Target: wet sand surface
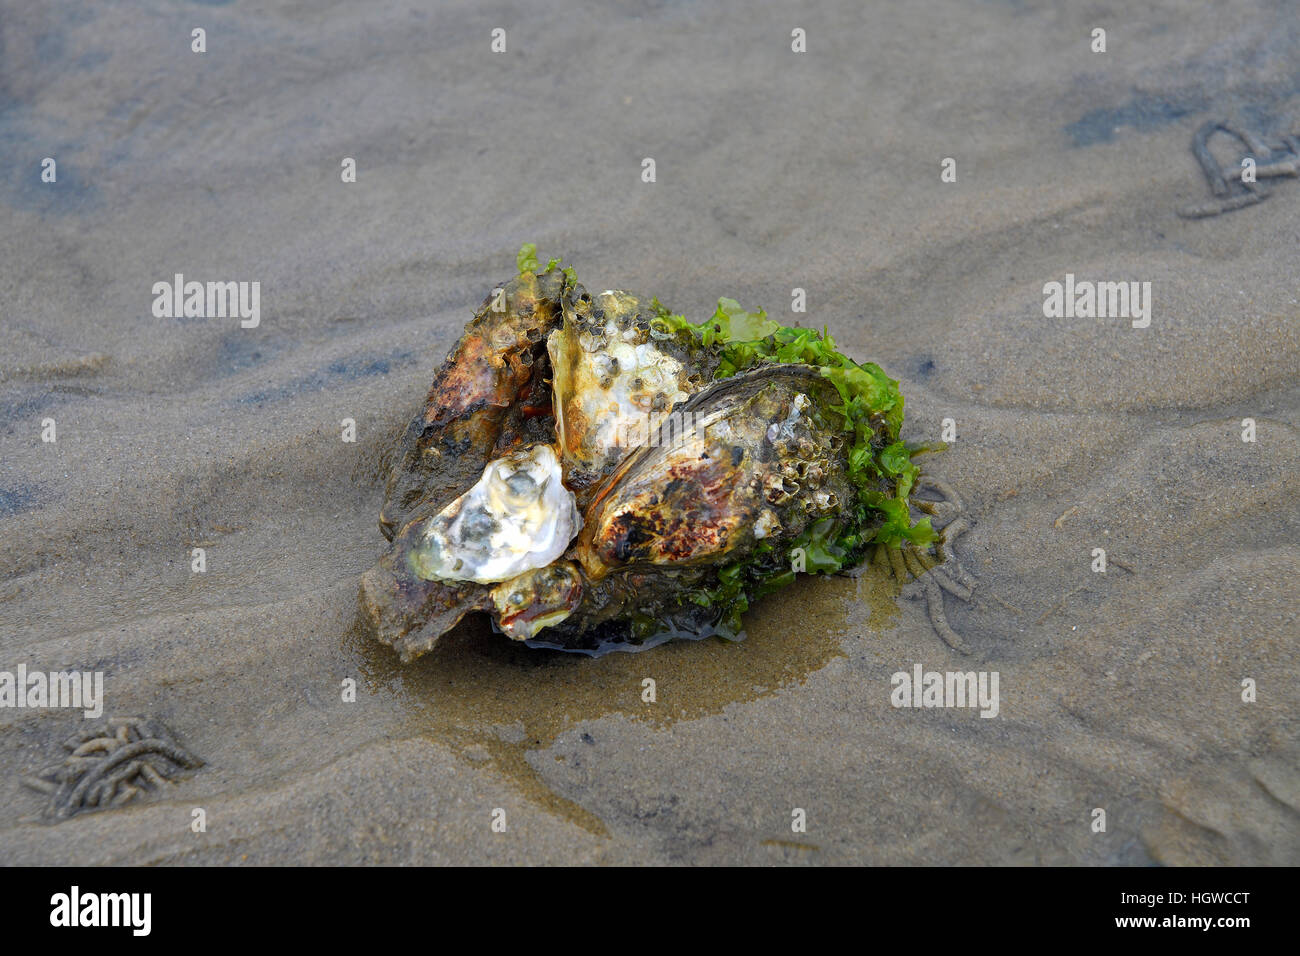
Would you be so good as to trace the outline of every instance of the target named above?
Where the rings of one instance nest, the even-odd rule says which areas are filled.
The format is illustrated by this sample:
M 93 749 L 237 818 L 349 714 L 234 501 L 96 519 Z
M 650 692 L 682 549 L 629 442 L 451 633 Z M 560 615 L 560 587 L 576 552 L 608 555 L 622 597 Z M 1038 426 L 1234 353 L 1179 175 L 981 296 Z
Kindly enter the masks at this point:
M 1300 863 L 1300 668 L 1296 658 L 1300 515 L 1300 181 L 1277 179 L 1262 205 L 1192 221 L 1175 212 L 1210 195 L 1189 145 L 1199 124 L 1222 114 L 1259 126 L 1300 122 L 1300 23 L 1286 4 L 1155 2 L 1130 11 L 1019 3 L 678 4 L 630 1 L 608 5 L 348 4 L 0 4 L 0 670 L 102 670 L 107 714 L 157 717 L 207 763 L 149 799 L 47 825 L 22 777 L 56 760 L 81 711 L 0 708 L 0 861 L 8 863 L 941 863 Z M 467 627 L 409 666 L 357 626 L 357 578 L 380 557 L 378 467 L 467 319 L 529 240 L 592 286 L 652 294 L 698 321 L 722 294 L 831 332 L 843 350 L 898 377 L 908 401 L 907 438 L 933 441 L 950 417 L 958 438 L 925 465 L 959 491 L 972 524 L 955 551 L 979 583 L 970 604 L 947 598 L 947 618 L 972 653 L 953 652 L 886 574 L 804 580 L 751 610 L 746 641 L 682 643 L 594 660 L 517 647 L 483 627 Z M 151 286 L 180 272 L 195 280 L 260 280 L 262 320 L 154 318 Z M 914 668 L 999 672 L 1000 713 L 891 707 L 891 674 Z M 1152 321 L 1043 317 L 1043 284 L 1065 278 L 1152 282 Z M 807 289 L 808 314 L 789 315 L 792 287 Z M 507 53 L 489 53 L 493 27 L 507 29 Z M 192 27 L 207 29 L 207 53 L 190 52 Z M 340 182 L 342 157 L 357 159 L 357 183 Z M 1107 28 L 1107 53 L 1089 51 L 1093 28 Z M 792 28 L 806 29 L 808 53 L 791 53 Z M 57 184 L 39 180 L 45 156 L 57 159 Z M 957 182 L 940 182 L 942 158 L 956 158 Z M 206 549 L 207 572 L 191 573 L 191 548 Z M 655 158 L 657 183 L 641 182 L 642 158 Z M 1105 574 L 1091 570 L 1094 547 L 1112 559 Z M 1257 441 L 1241 441 L 1241 419 L 1257 421 Z M 807 833 L 791 832 L 793 809 L 806 810 Z M 356 420 L 357 442 L 340 440 L 343 418 Z

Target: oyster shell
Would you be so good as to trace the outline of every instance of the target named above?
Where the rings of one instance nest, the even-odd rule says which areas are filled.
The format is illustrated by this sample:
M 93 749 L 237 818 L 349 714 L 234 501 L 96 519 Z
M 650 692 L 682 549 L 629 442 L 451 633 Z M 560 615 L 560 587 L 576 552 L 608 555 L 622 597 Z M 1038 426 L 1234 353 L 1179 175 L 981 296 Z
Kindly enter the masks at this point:
M 560 625 L 580 606 L 584 591 L 584 578 L 581 570 L 574 562 L 558 561 L 543 568 L 526 572 L 493 588 L 491 593 L 495 622 L 502 631 L 514 640 L 528 640 L 536 637 L 543 629 Z
M 411 551 L 411 566 L 423 580 L 464 581 L 495 584 L 548 565 L 562 554 L 582 524 L 573 493 L 564 486 L 561 465 L 551 445 L 535 445 L 489 463 L 474 486 L 419 527 L 420 542 Z
M 717 363 L 691 340 L 656 334 L 654 313 L 643 308 L 639 300 L 627 292 L 608 290 L 593 298 L 584 292 L 562 298 L 563 322 L 549 337 L 547 348 L 553 372 L 553 401 L 556 433 L 570 486 L 583 490 L 605 475 L 633 449 L 648 442 L 674 407 L 707 384 Z
M 589 503 L 587 525 L 574 551 L 590 579 L 597 580 L 619 566 L 641 563 L 677 567 L 729 561 L 733 553 L 751 550 L 760 540 L 775 541 L 800 534 L 812 519 L 838 509 L 830 503 L 850 494 L 843 438 L 817 409 L 838 399 L 835 388 L 812 367 L 789 364 L 761 369 L 715 384 L 683 404 L 677 413 L 692 426 L 674 439 L 643 446 L 624 459 Z
M 565 282 L 564 274 L 526 272 L 490 291 L 459 341 L 435 375 L 422 412 L 406 427 L 387 484 L 379 521 L 381 530 L 390 541 L 404 522 L 424 504 L 443 502 L 465 491 L 490 459 L 530 439 L 553 441 L 553 428 L 549 419 L 549 390 L 542 386 L 549 373 L 545 339 L 562 320 L 560 298 Z
M 521 253 L 521 274 L 485 302 L 437 374 L 423 412 L 409 425 L 388 483 L 381 525 L 393 548 L 361 581 L 361 602 L 379 637 L 409 659 L 428 649 L 469 611 L 487 611 L 498 631 L 529 644 L 593 653 L 647 647 L 671 637 L 737 636 L 748 601 L 792 581 L 798 571 L 832 571 L 858 563 L 873 542 L 930 541 L 928 522 L 911 523 L 906 497 L 917 472 L 898 436 L 903 410 L 896 382 L 835 352 L 830 339 L 808 329 L 787 329 L 724 298 L 712 320 L 697 326 L 621 290 L 591 296 L 568 270 L 541 270 Z

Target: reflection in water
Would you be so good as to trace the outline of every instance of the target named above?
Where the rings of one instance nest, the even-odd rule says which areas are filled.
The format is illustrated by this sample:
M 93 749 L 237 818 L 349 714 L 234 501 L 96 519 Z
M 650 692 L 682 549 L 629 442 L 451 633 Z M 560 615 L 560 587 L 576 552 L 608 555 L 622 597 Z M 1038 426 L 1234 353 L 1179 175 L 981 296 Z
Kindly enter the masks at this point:
M 611 654 L 598 658 L 528 648 L 492 632 L 485 620 L 468 621 L 446 636 L 430 653 L 407 665 L 370 637 L 366 623 L 358 618 L 347 638 L 355 647 L 370 694 L 392 694 L 408 715 L 410 733 L 430 737 L 470 760 L 486 758 L 527 798 L 595 834 L 608 835 L 599 817 L 552 792 L 528 761 L 528 753 L 548 749 L 562 732 L 581 722 L 617 715 L 661 727 L 719 712 L 728 704 L 755 700 L 802 681 L 841 654 L 841 636 L 869 610 L 871 627 L 880 628 L 898 615 L 896 584 L 877 568 L 855 581 L 846 577 L 807 577 L 756 604 L 746 617 L 747 639 L 738 642 L 710 639 L 669 643 L 642 653 Z M 644 677 L 656 680 L 656 703 L 644 703 L 641 696 Z

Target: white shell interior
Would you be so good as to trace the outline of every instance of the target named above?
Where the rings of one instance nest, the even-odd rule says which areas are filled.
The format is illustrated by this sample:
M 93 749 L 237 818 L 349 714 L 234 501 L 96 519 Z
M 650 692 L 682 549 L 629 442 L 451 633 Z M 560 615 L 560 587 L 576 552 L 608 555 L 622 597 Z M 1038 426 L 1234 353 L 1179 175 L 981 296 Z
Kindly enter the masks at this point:
M 423 579 L 494 583 L 508 580 L 527 571 L 546 566 L 559 557 L 583 525 L 573 494 L 563 485 L 561 464 L 551 445 L 539 444 L 489 463 L 477 484 L 428 521 L 411 556 L 415 571 Z

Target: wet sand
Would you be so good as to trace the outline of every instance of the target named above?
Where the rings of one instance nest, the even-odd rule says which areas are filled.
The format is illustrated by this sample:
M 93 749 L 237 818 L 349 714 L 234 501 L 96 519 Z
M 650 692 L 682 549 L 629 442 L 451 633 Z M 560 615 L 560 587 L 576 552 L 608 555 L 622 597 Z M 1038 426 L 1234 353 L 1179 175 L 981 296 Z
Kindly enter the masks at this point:
M 0 670 L 103 670 L 107 714 L 157 717 L 207 763 L 156 797 L 49 825 L 20 777 L 54 761 L 81 712 L 0 708 L 0 861 L 8 863 L 843 863 L 1294 864 L 1300 861 L 1299 625 L 1300 441 L 1300 181 L 1279 179 L 1263 204 L 1214 218 L 1186 221 L 1175 210 L 1209 195 L 1189 142 L 1207 118 L 1300 122 L 1300 22 L 1281 5 L 1164 2 L 1099 18 L 1038 3 L 819 4 L 814 12 L 771 4 L 624 3 L 563 12 L 553 3 L 487 10 L 471 3 L 187 6 L 0 3 Z M 725 294 L 790 321 L 791 288 L 807 289 L 806 325 L 825 325 L 845 352 L 899 377 L 908 400 L 907 438 L 933 441 L 951 417 L 958 439 L 925 464 L 960 492 L 972 525 L 955 550 L 979 583 L 972 603 L 947 599 L 947 618 L 972 653 L 953 652 L 886 574 L 804 580 L 751 610 L 746 641 L 683 643 L 595 660 L 520 648 L 478 626 L 464 629 L 411 666 L 368 638 L 356 622 L 358 577 L 381 555 L 379 464 L 471 313 L 526 241 L 574 266 L 587 285 L 651 294 L 698 320 Z M 260 281 L 262 320 L 155 318 L 151 286 L 180 272 L 193 279 Z M 1065 278 L 1153 283 L 1153 322 L 1043 317 L 1043 284 Z M 891 707 L 891 674 L 924 669 L 999 672 L 1000 713 Z M 189 52 L 192 27 L 206 27 L 208 53 Z M 1108 53 L 1088 50 L 1095 26 L 1108 29 Z M 792 28 L 807 29 L 808 53 L 790 52 Z M 507 29 L 507 53 L 488 52 L 496 26 Z M 342 158 L 356 158 L 357 183 L 340 182 Z M 45 156 L 57 159 L 58 183 L 39 180 Z M 942 158 L 957 159 L 957 182 L 940 182 Z M 190 572 L 191 548 L 206 549 L 207 572 Z M 807 833 L 791 832 L 792 809 L 807 811 Z M 655 158 L 657 182 L 641 182 L 642 158 Z M 1112 559 L 1105 574 L 1090 570 L 1098 546 Z M 1256 419 L 1257 441 L 1241 441 L 1241 419 Z M 190 831 L 193 808 L 206 810 L 207 832 Z M 357 442 L 340 440 L 342 419 L 356 420 Z

